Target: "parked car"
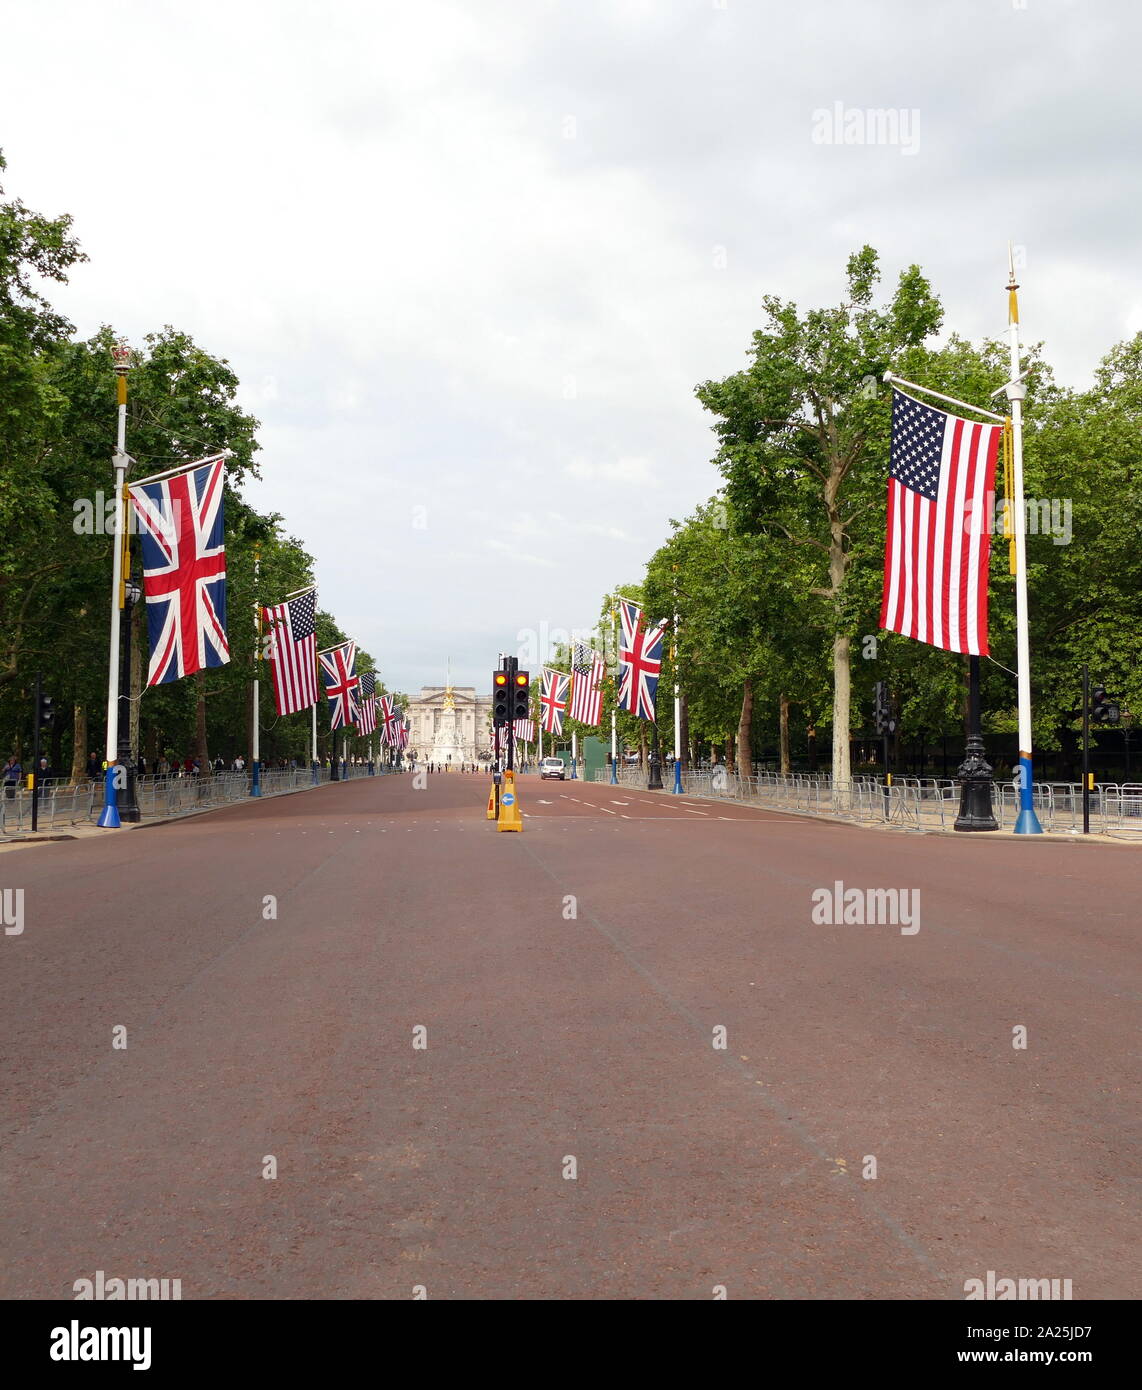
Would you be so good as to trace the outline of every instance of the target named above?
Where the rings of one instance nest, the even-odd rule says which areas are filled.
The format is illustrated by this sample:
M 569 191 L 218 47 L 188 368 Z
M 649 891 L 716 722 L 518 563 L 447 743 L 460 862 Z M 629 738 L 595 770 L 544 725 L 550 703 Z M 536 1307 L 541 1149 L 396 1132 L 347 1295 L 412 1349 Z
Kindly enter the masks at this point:
M 546 757 L 540 761 L 540 771 L 541 779 L 556 778 L 565 781 L 566 773 L 566 767 L 562 759 L 558 757 Z

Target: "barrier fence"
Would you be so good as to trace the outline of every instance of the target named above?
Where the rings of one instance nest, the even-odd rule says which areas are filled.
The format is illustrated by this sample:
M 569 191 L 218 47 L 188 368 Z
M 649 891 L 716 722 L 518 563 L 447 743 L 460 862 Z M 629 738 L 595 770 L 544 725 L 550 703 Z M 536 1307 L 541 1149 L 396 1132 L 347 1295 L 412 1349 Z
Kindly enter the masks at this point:
M 795 774 L 786 778 L 768 771 L 746 777 L 717 768 L 682 772 L 684 794 L 742 802 L 801 814 L 834 816 L 858 822 L 892 823 L 916 830 L 953 829 L 960 808 L 960 785 L 956 780 L 907 776 L 895 777 L 890 788 L 877 778 L 860 776 L 836 785 L 827 774 Z M 1128 839 L 1142 837 L 1142 784 L 1101 784 L 1090 794 L 1090 832 Z M 1036 783 L 1033 787 L 1034 806 L 1044 831 L 1081 834 L 1083 825 L 1082 788 L 1080 783 Z M 996 782 L 993 791 L 993 810 L 1001 830 L 1012 828 L 1020 810 L 1018 792 L 1013 782 Z M 618 785 L 630 789 L 646 789 L 647 770 L 635 767 L 618 769 Z M 592 773 L 594 783 L 611 783 L 609 767 Z M 674 774 L 672 767 L 663 766 L 664 787 L 669 792 Z
M 169 775 L 135 777 L 136 798 L 143 821 L 161 819 L 197 810 L 214 808 L 251 799 L 251 774 L 247 771 L 175 776 Z M 104 803 L 104 780 L 69 783 L 64 779 L 46 779 L 39 787 L 38 830 L 44 832 L 97 821 Z M 261 768 L 259 781 L 262 798 L 302 790 L 331 781 L 330 767 Z M 26 834 L 31 830 L 32 792 L 25 786 L 0 788 L 0 835 Z M 346 764 L 340 771 L 341 781 L 371 775 L 367 764 Z M 399 769 L 377 765 L 375 775 L 386 775 Z

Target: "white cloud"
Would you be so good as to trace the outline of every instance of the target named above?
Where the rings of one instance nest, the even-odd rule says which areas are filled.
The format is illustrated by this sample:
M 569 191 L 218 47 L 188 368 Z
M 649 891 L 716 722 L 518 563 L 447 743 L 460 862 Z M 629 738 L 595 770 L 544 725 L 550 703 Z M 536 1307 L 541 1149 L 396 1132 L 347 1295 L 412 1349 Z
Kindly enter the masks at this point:
M 403 688 L 439 680 L 445 651 L 466 679 L 484 681 L 489 659 L 525 624 L 589 625 L 612 584 L 634 579 L 669 525 L 717 489 L 710 422 L 692 397 L 695 383 L 742 367 L 766 292 L 806 305 L 837 300 L 845 257 L 866 239 L 882 250 L 887 280 L 917 259 L 945 301 L 948 327 L 972 336 L 1002 331 L 1005 241 L 1027 245 L 1023 321 L 1066 381 L 1081 381 L 1115 339 L 1137 327 L 1142 278 L 1136 255 L 1135 143 L 1120 94 L 1133 90 L 1141 14 L 1131 3 L 1008 8 L 991 0 L 963 0 L 951 29 L 940 7 L 846 6 L 815 0 L 794 8 L 652 0 L 480 1 L 279 0 L 273 6 L 202 0 L 192 7 L 124 0 L 110 10 L 81 0 L 45 0 L 7 13 L 0 109 L 9 191 L 43 212 L 69 211 L 91 260 L 55 298 L 85 334 L 108 320 L 134 338 L 173 322 L 235 366 L 246 406 L 262 419 L 262 480 L 247 491 L 255 506 L 278 511 L 316 557 L 322 598 Z M 860 107 L 919 110 L 919 151 L 813 146 L 810 113 L 838 101 Z M 527 586 L 504 585 L 507 556 L 528 569 Z

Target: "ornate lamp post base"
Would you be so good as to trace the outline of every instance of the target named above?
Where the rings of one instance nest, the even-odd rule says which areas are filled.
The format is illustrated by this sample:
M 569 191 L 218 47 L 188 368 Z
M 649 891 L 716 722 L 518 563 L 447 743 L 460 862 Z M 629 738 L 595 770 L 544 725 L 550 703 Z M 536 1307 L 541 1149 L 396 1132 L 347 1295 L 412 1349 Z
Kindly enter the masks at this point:
M 972 735 L 967 741 L 964 761 L 960 766 L 958 775 L 962 783 L 960 809 L 954 825 L 955 831 L 997 831 L 999 827 L 993 812 L 992 797 L 993 780 L 991 767 L 985 759 L 982 739 Z

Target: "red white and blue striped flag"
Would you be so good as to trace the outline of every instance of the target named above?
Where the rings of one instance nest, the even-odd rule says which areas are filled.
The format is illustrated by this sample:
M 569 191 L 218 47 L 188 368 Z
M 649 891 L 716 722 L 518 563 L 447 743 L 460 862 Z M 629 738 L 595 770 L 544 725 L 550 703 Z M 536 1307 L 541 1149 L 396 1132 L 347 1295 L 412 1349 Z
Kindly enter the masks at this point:
M 375 731 L 377 722 L 375 687 L 375 672 L 369 671 L 361 674 L 359 678 L 360 702 L 358 727 L 361 735 L 370 735 Z
M 601 683 L 605 672 L 604 660 L 601 654 L 581 643 L 575 643 L 572 667 L 573 677 L 570 717 L 587 725 L 598 725 L 601 719 L 602 697 Z
M 950 651 L 974 655 L 988 655 L 988 585 L 990 542 L 989 509 L 1002 426 L 971 422 L 924 404 L 894 389 L 881 628 Z
M 140 522 L 150 651 L 148 687 L 230 662 L 226 625 L 226 564 L 223 523 L 224 455 L 194 464 L 172 476 L 141 480 L 128 488 L 129 497 Z
M 534 721 L 530 718 L 516 719 L 513 724 L 515 741 L 520 742 L 534 742 L 536 737 L 536 730 Z
M 318 699 L 316 667 L 315 627 L 316 591 L 312 590 L 289 601 L 262 609 L 269 636 L 269 657 L 276 710 L 279 717 L 311 708 Z

